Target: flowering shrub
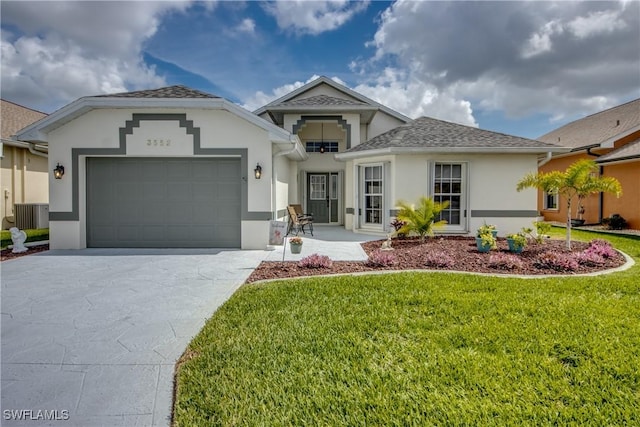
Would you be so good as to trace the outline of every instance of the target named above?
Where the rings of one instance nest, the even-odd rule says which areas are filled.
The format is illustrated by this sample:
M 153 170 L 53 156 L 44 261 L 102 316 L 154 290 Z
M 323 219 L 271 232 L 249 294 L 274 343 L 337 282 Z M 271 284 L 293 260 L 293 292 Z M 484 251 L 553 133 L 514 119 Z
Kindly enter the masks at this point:
M 368 259 L 367 264 L 371 266 L 382 267 L 391 266 L 396 264 L 396 258 L 390 251 L 386 251 L 377 250 L 370 255 Z
M 441 268 L 446 267 L 450 267 L 455 264 L 455 260 L 451 256 L 444 252 L 439 251 L 435 251 L 429 253 L 425 258 L 425 265 L 429 267 L 437 267 Z
M 594 251 L 590 251 L 587 249 L 576 256 L 578 263 L 582 265 L 593 267 L 599 266 L 605 263 L 605 259 L 600 255 Z
M 588 248 L 584 252 L 592 253 L 598 255 L 603 258 L 611 258 L 616 256 L 616 252 L 608 241 L 601 239 L 593 239 L 590 243 Z
M 538 257 L 534 263 L 535 266 L 539 268 L 553 270 L 561 272 L 568 271 L 576 271 L 579 265 L 578 262 L 573 255 L 565 253 L 545 252 Z
M 517 256 L 508 254 L 498 253 L 490 256 L 489 261 L 489 267 L 501 270 L 513 270 L 518 269 L 523 267 L 523 261 Z
M 327 256 L 316 254 L 312 254 L 302 259 L 298 262 L 298 266 L 302 268 L 330 268 L 332 265 L 332 260 Z

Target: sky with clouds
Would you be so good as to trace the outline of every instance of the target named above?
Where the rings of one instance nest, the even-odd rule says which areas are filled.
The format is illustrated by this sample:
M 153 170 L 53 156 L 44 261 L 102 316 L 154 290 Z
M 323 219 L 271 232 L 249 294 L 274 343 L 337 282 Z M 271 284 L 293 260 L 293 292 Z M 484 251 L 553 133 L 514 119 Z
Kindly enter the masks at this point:
M 215 1 L 203 2 L 175 1 L 1 1 L 1 98 L 48 113 L 80 97 L 181 84 L 222 96 L 253 110 L 323 74 L 412 118 L 424 115 L 521 136 L 537 137 L 569 121 L 640 97 L 640 2 L 636 0 L 595 2 L 547 1 L 321 1 L 309 0 L 266 2 Z

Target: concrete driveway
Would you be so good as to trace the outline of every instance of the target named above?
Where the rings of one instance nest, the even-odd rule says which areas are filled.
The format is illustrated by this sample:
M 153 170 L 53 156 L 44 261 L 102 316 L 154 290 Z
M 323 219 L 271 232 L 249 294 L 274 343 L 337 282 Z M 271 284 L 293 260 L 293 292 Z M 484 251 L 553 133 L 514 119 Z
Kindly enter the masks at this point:
M 244 281 L 255 267 L 269 254 L 264 251 L 167 250 L 118 250 L 53 251 L 7 261 L 1 263 L 1 375 L 2 426 L 9 426 L 138 426 L 168 426 L 171 408 L 174 365 L 190 340 L 201 328 L 206 320 Z

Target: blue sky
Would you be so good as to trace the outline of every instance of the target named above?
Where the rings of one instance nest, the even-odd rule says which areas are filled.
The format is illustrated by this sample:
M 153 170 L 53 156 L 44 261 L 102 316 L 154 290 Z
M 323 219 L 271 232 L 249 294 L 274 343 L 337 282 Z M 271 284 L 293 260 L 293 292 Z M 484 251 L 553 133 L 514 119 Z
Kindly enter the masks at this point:
M 640 97 L 640 1 L 562 2 L 362 1 L 282 1 L 276 2 L 240 1 L 109 1 L 39 2 L 2 0 L 2 98 L 48 113 L 82 96 L 182 84 L 228 98 L 251 111 L 323 74 L 408 116 L 428 116 L 526 137 L 537 137 L 572 120 Z

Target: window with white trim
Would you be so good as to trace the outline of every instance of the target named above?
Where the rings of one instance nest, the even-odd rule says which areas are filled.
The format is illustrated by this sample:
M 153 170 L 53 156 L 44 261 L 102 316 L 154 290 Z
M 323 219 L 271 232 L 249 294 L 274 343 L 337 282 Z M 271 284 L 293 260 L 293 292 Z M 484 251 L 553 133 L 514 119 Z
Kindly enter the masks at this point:
M 543 206 L 545 210 L 558 210 L 558 194 L 556 193 L 551 193 L 543 192 L 543 197 L 544 201 Z
M 434 166 L 433 195 L 434 201 L 439 203 L 448 202 L 449 204 L 447 208 L 441 212 L 439 219 L 447 221 L 447 225 L 461 225 L 463 220 L 463 165 L 455 163 L 435 163 Z

